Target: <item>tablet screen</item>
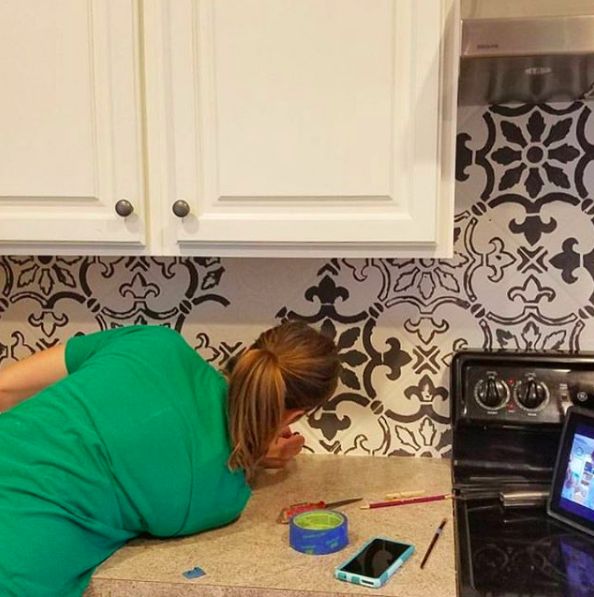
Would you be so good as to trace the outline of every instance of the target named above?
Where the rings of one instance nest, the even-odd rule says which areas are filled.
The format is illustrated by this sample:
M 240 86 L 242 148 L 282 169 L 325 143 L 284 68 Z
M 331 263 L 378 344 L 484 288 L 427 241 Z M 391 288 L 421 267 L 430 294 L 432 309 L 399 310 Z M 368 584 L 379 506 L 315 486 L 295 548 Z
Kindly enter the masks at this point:
M 581 409 L 573 408 L 568 411 L 559 448 L 549 503 L 549 514 L 594 535 L 594 412 Z

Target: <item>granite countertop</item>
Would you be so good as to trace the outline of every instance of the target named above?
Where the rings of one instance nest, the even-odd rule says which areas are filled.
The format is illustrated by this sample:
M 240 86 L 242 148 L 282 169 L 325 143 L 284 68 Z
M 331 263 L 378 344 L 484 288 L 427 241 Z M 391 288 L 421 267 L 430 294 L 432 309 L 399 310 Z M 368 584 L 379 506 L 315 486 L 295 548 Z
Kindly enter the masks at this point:
M 451 500 L 371 510 L 359 507 L 368 500 L 379 501 L 389 492 L 423 488 L 427 494 L 450 492 L 450 461 L 429 458 L 397 457 L 388 458 L 326 455 L 302 455 L 285 471 L 262 471 L 255 483 L 254 494 L 241 518 L 230 526 L 188 537 L 167 540 L 141 539 L 132 541 L 109 559 L 96 571 L 86 597 L 152 596 L 167 597 L 278 597 L 282 596 L 333 597 L 361 595 L 412 597 L 456 597 L 452 505 Z M 363 496 L 365 501 L 341 508 L 348 518 L 350 544 L 340 552 L 323 556 L 306 555 L 293 550 L 288 543 L 289 526 L 276 523 L 276 518 L 282 506 L 303 501 L 334 500 Z M 417 551 L 380 590 L 367 588 L 336 580 L 333 570 L 367 540 L 376 534 L 415 544 Z M 448 523 L 424 569 L 420 570 L 420 561 L 442 517 L 448 517 Z M 199 579 L 187 580 L 181 573 L 200 566 L 207 574 Z

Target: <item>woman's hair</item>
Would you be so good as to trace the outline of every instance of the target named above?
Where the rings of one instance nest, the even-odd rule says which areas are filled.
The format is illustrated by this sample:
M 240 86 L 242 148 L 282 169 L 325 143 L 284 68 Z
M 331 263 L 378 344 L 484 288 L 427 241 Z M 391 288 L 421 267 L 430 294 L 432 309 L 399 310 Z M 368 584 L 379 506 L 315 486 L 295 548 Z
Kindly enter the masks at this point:
M 252 476 L 257 464 L 264 456 L 279 430 L 286 409 L 302 409 L 307 411 L 318 407 L 333 394 L 336 389 L 340 365 L 336 347 L 331 339 L 300 321 L 288 321 L 262 333 L 254 344 L 233 361 L 228 363 L 226 370 L 229 380 L 228 414 L 232 451 L 229 460 L 230 469 L 244 469 L 248 478 Z

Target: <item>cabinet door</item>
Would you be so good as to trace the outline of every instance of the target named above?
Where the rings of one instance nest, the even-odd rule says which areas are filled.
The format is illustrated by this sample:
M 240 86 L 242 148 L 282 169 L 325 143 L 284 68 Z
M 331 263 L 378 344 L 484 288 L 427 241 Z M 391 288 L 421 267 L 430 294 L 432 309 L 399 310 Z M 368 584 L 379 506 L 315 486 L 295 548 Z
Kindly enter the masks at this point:
M 149 140 L 152 186 L 161 196 L 167 252 L 229 255 L 376 256 L 451 254 L 453 225 L 453 157 L 457 54 L 454 50 L 458 24 L 456 0 L 150 0 L 146 3 Z M 170 208 L 176 200 L 180 216 L 176 217 Z
M 0 139 L 0 252 L 5 253 L 66 253 L 92 251 L 99 253 L 141 249 L 145 243 L 139 83 L 139 16 L 137 0 L 3 0 L 0 4 Z M 115 209 L 119 200 L 128 200 L 135 211 L 128 217 L 118 216 Z M 120 210 L 125 214 L 127 205 L 119 203 Z

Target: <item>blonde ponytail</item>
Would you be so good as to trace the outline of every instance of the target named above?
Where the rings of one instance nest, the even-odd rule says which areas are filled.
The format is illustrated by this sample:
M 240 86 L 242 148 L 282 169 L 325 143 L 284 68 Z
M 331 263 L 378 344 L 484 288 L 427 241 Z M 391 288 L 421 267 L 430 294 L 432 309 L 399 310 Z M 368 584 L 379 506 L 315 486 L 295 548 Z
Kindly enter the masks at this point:
M 274 355 L 266 350 L 253 348 L 246 351 L 237 361 L 230 376 L 229 391 L 229 428 L 234 447 L 229 463 L 232 468 L 243 468 L 250 477 L 252 470 L 266 453 L 281 423 L 284 409 L 285 384 Z
M 227 369 L 229 380 L 228 415 L 232 452 L 228 462 L 231 469 L 243 468 L 248 479 L 252 477 L 255 469 L 279 431 L 286 409 L 300 409 L 307 411 L 318 406 L 331 396 L 336 388 L 340 364 L 336 348 L 332 340 L 302 322 L 293 321 L 284 323 L 263 333 L 236 361 L 228 364 Z

